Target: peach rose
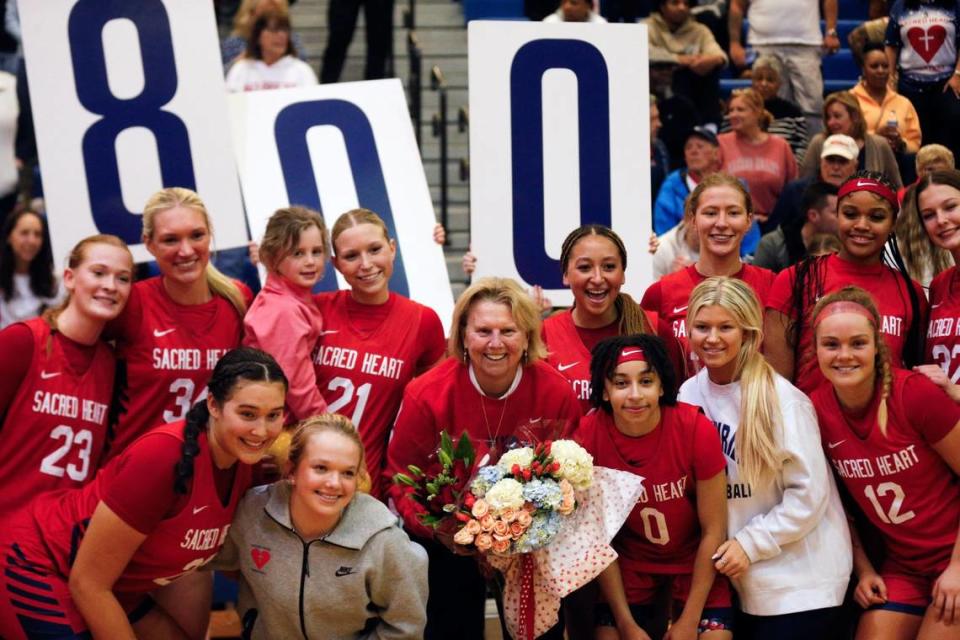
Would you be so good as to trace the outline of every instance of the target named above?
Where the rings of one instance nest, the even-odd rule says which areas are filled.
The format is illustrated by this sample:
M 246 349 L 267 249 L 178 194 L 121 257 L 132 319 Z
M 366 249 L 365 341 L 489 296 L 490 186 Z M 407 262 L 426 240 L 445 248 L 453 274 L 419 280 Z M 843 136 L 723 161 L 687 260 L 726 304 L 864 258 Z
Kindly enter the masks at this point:
M 502 520 L 496 520 L 493 530 L 493 534 L 496 536 L 510 536 L 510 527 L 508 523 Z
M 489 505 L 485 500 L 481 499 L 477 499 L 474 504 L 471 510 L 472 515 L 476 518 L 479 519 L 488 514 L 489 512 Z
M 503 521 L 509 524 L 516 520 L 518 513 L 516 509 L 508 508 L 504 509 L 500 516 Z
M 493 540 L 492 547 L 493 552 L 498 553 L 505 553 L 509 551 L 511 543 L 510 537 L 506 537 L 508 538 L 502 539 L 496 538 Z
M 475 539 L 474 543 L 479 551 L 484 552 L 488 550 L 492 547 L 494 541 L 492 537 L 489 533 L 483 533 L 478 534 Z
M 574 493 L 563 494 L 558 511 L 561 515 L 568 515 L 574 511 L 576 503 Z
M 496 518 L 490 513 L 488 513 L 479 519 L 479 523 L 483 532 L 489 532 L 493 530 L 496 522 Z
M 527 528 L 522 525 L 519 521 L 515 521 L 510 524 L 510 528 L 511 536 L 514 540 L 518 539 L 525 533 Z
M 537 508 L 536 505 L 531 502 L 528 502 L 524 504 L 523 508 L 526 512 L 531 514 L 536 511 Z
M 529 527 L 532 522 L 532 514 L 524 510 L 519 513 L 516 522 L 520 523 L 525 529 Z
M 456 544 L 462 545 L 466 546 L 474 542 L 474 535 L 470 533 L 466 527 L 459 529 L 459 531 L 454 535 L 453 539 Z
M 482 532 L 482 528 L 479 522 L 474 519 L 470 519 L 466 524 L 462 530 L 465 530 L 469 532 L 471 536 L 475 536 Z

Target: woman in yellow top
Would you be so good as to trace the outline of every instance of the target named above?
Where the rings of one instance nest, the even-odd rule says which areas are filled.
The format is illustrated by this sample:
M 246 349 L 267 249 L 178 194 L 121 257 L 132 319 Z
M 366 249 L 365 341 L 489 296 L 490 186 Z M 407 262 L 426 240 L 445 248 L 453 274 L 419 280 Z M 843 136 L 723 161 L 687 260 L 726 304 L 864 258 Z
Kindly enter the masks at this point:
M 910 100 L 896 91 L 889 83 L 890 69 L 882 43 L 868 43 L 864 48 L 861 69 L 861 79 L 850 91 L 859 102 L 866 127 L 867 133 L 878 135 L 886 139 L 894 152 L 903 152 L 914 154 L 919 150 L 921 143 L 921 131 L 918 114 Z

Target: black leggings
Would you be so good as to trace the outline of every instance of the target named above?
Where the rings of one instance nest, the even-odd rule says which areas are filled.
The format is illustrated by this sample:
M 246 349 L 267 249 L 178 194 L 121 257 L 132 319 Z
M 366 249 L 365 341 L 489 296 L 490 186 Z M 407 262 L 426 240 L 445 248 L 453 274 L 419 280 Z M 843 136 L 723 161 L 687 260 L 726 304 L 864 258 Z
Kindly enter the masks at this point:
M 755 616 L 740 612 L 737 617 L 736 628 L 736 640 L 835 640 L 842 627 L 842 607 L 833 607 L 787 614 L 768 616 Z

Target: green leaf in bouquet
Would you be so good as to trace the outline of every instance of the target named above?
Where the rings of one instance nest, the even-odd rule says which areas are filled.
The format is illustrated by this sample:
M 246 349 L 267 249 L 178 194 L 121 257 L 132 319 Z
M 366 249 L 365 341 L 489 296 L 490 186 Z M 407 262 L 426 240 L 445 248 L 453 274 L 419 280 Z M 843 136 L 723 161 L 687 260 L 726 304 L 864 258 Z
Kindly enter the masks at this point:
M 464 432 L 460 437 L 458 441 L 455 453 L 455 458 L 463 459 L 465 462 L 468 469 L 472 467 L 473 462 L 475 458 L 475 450 L 471 440 L 467 432 Z
M 439 488 L 436 482 L 429 482 L 425 484 L 429 495 L 427 499 L 431 499 L 439 492 Z
M 449 458 L 452 458 L 453 452 L 453 443 L 451 438 L 449 434 L 444 429 L 441 433 L 440 452 L 447 454 Z

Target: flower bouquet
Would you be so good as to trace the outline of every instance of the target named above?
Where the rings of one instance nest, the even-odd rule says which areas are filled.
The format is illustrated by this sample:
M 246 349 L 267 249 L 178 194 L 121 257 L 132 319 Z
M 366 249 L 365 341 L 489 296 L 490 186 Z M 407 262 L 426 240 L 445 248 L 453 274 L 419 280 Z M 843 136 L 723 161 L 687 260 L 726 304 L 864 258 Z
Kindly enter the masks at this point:
M 434 530 L 442 528 L 456 530 L 459 526 L 458 514 L 473 467 L 475 456 L 475 450 L 468 434 L 464 432 L 455 444 L 450 436 L 445 430 L 440 433 L 440 445 L 436 453 L 436 464 L 427 472 L 414 465 L 407 466 L 410 474 L 399 473 L 394 476 L 394 482 L 405 486 L 410 497 L 421 506 L 422 510 L 418 515 L 418 519 L 426 526 Z
M 642 478 L 633 474 L 594 466 L 591 455 L 573 440 L 547 440 L 535 445 L 507 450 L 495 465 L 481 466 L 462 497 L 462 505 L 453 516 L 463 524 L 453 537 L 455 543 L 482 552 L 490 564 L 504 575 L 503 606 L 508 629 L 516 640 L 531 640 L 556 624 L 561 599 L 593 579 L 617 557 L 609 543 L 622 525 L 642 491 Z

